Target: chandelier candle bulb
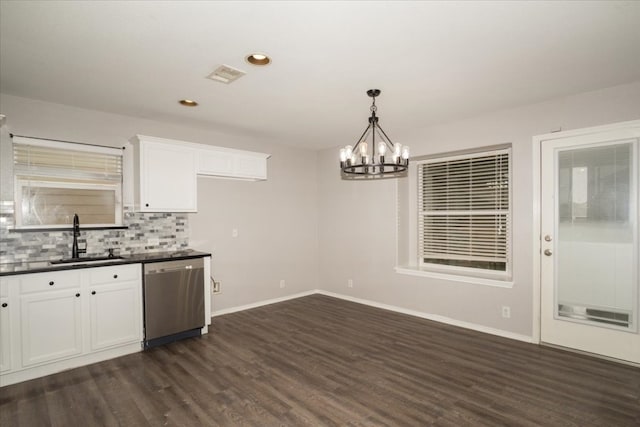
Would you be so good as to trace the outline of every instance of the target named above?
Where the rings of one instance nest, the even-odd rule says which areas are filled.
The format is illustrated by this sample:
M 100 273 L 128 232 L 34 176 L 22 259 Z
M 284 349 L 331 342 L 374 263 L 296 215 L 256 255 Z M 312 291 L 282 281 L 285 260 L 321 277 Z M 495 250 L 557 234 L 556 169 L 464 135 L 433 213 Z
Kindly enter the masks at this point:
M 408 160 L 409 158 L 409 148 L 408 146 L 404 146 L 402 150 L 402 156 L 403 160 Z
M 367 142 L 362 142 L 360 146 L 360 152 L 361 156 L 366 156 L 368 151 L 368 146 Z
M 402 149 L 402 144 L 398 143 L 397 143 L 394 148 L 394 157 L 397 158 L 401 157 Z
M 340 150 L 340 159 L 341 163 L 344 163 L 347 159 L 347 155 L 346 148 L 345 150 L 344 148 Z

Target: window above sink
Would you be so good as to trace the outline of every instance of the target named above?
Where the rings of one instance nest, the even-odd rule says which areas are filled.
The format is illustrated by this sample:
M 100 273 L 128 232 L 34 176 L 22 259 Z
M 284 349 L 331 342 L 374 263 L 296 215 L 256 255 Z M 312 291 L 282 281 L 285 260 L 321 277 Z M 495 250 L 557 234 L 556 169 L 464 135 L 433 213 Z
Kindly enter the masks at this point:
M 83 227 L 100 227 L 123 226 L 122 183 L 122 150 L 115 148 L 15 136 L 13 136 L 14 171 L 15 229 L 46 229 L 67 228 L 72 224 L 73 215 L 77 213 L 82 219 Z

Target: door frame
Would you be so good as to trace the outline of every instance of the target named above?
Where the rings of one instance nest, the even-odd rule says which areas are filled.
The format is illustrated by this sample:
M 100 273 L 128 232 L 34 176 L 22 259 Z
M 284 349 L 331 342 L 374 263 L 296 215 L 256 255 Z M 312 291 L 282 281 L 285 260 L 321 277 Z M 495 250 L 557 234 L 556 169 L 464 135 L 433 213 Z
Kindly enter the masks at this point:
M 541 249 L 542 245 L 541 226 L 541 171 L 542 143 L 545 141 L 572 137 L 597 133 L 601 133 L 635 127 L 640 127 L 640 119 L 610 124 L 566 131 L 559 131 L 538 135 L 532 137 L 533 182 L 532 194 L 533 196 L 533 240 L 533 308 L 532 312 L 533 316 L 532 343 L 541 344 L 541 271 Z

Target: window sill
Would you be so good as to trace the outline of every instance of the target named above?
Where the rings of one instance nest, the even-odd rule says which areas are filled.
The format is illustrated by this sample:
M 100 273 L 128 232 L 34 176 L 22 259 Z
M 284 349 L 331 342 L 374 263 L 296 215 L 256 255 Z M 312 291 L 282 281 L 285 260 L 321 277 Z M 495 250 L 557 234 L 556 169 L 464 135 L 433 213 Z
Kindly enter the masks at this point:
M 458 275 L 447 273 L 443 273 L 421 269 L 417 267 L 403 266 L 396 266 L 394 269 L 396 273 L 401 274 L 422 277 L 426 277 L 452 281 L 486 286 L 506 288 L 512 288 L 514 284 L 514 281 L 509 281 L 494 279 L 468 276 Z

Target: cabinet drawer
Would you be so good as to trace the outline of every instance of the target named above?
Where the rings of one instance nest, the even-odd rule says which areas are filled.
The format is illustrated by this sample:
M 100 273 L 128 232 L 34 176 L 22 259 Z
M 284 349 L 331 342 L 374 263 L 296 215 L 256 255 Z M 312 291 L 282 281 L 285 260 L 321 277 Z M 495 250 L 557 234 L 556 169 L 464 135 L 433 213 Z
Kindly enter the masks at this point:
M 80 287 L 81 280 L 79 271 L 60 271 L 56 272 L 36 273 L 25 275 L 20 278 L 20 293 L 23 294 L 51 290 L 73 288 Z
M 121 265 L 102 267 L 98 267 L 90 269 L 90 284 L 116 283 L 141 279 L 142 275 L 141 270 L 141 264 L 127 264 L 125 265 Z

